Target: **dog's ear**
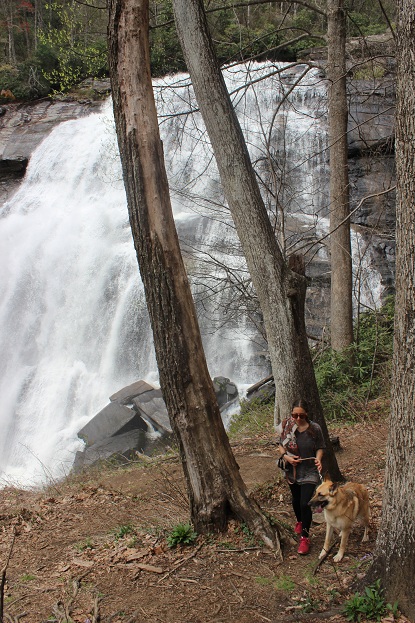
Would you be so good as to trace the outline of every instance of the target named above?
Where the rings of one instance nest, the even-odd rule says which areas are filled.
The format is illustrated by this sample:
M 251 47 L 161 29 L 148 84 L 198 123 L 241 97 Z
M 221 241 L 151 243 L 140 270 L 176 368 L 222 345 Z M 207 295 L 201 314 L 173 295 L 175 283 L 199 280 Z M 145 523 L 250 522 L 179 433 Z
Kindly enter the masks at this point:
M 330 474 L 327 472 L 326 471 L 323 477 L 323 481 L 326 482 L 332 482 L 331 479 Z
M 329 493 L 330 495 L 334 495 L 336 492 L 338 488 L 338 483 L 332 483 L 331 487 L 330 485 Z

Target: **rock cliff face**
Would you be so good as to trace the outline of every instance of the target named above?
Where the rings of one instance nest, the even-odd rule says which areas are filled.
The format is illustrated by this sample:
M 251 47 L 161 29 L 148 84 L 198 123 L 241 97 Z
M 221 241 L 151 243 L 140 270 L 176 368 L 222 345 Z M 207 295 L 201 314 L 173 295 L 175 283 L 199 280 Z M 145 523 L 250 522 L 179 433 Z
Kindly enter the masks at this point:
M 60 101 L 47 98 L 39 101 L 28 103 L 12 103 L 0 107 L 0 206 L 12 195 L 25 171 L 31 155 L 35 149 L 53 128 L 61 122 L 87 115 L 94 111 L 98 110 L 101 105 L 101 101 Z
M 349 146 L 349 166 L 351 207 L 354 211 L 351 220 L 357 230 L 366 241 L 370 242 L 373 261 L 380 273 L 385 295 L 392 291 L 394 286 L 395 246 L 395 191 L 387 191 L 395 186 L 394 127 L 395 103 L 395 86 L 391 79 L 375 83 L 363 80 L 351 82 L 350 89 Z M 362 198 L 366 199 L 361 203 Z

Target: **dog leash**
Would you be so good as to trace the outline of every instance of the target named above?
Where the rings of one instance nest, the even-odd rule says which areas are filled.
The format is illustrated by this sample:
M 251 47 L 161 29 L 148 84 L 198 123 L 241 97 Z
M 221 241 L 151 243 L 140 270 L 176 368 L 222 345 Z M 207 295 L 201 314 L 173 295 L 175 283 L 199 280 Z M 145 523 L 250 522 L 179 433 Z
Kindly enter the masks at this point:
M 316 457 L 304 457 L 306 458 L 301 458 L 297 460 L 300 462 L 310 460 L 315 460 Z M 317 470 L 320 481 L 322 484 L 324 481 L 320 471 Z M 297 466 L 293 466 L 293 469 L 294 479 L 295 481 L 296 467 Z

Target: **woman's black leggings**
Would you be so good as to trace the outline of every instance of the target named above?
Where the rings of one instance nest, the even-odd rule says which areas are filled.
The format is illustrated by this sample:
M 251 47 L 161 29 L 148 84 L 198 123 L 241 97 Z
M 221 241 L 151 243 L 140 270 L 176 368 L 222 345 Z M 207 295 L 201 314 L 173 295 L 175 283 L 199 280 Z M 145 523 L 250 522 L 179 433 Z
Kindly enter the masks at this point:
M 289 484 L 292 496 L 292 504 L 297 521 L 302 522 L 302 536 L 308 537 L 312 519 L 312 512 L 311 508 L 308 504 L 313 495 L 316 485 L 308 483 L 300 484 L 295 483 L 293 484 Z

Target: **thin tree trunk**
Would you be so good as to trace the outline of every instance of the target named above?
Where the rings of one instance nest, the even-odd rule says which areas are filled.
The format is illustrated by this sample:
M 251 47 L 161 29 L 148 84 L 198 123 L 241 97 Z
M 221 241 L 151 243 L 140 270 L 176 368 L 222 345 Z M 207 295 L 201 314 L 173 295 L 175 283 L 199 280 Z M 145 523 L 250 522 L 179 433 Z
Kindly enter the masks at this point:
M 179 447 L 190 500 L 191 517 L 196 530 L 203 532 L 225 529 L 230 516 L 235 516 L 245 522 L 267 545 L 274 548 L 281 557 L 278 537 L 257 505 L 249 496 L 241 477 L 224 428 L 206 363 L 193 301 L 182 258 L 172 213 L 162 145 L 160 138 L 150 72 L 148 29 L 148 0 L 112 0 L 110 4 L 109 38 L 110 48 L 110 71 L 116 126 L 128 203 L 130 222 L 152 327 L 161 387 Z
M 396 287 L 394 344 L 390 431 L 388 441 L 382 516 L 373 563 L 366 581 L 381 578 L 388 601 L 398 602 L 400 610 L 414 622 L 415 618 L 415 436 L 414 416 L 415 410 L 415 183 L 415 15 L 413 0 L 398 0 L 397 41 L 397 70 L 396 151 L 397 184 L 396 253 Z
M 202 0 L 173 0 L 173 5 L 177 30 L 198 103 L 214 152 L 226 198 L 243 250 L 263 315 L 276 390 L 276 419 L 280 420 L 290 413 L 292 402 L 299 397 L 307 399 L 312 407 L 312 416 L 322 427 L 327 446 L 325 467 L 336 480 L 341 478 L 324 419 L 316 383 L 305 329 L 304 312 L 306 281 L 302 269 L 292 271 L 285 262 L 279 247 L 262 198 L 241 129 L 234 110 L 219 67 L 208 28 Z
M 15 44 L 14 37 L 14 25 L 13 4 L 8 0 L 2 0 L 2 2 L 5 20 L 7 32 L 7 39 L 8 61 L 10 65 L 15 66 L 16 64 Z
M 329 81 L 328 119 L 329 123 L 330 190 L 330 218 L 331 278 L 331 345 L 334 350 L 340 351 L 348 347 L 353 341 L 352 288 L 352 265 L 350 231 L 350 222 L 347 218 L 350 212 L 349 198 L 348 151 L 347 133 L 348 111 L 346 88 L 346 57 L 345 53 L 346 33 L 346 19 L 342 0 L 328 0 L 327 5 L 328 31 L 328 57 L 327 74 Z

